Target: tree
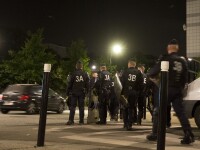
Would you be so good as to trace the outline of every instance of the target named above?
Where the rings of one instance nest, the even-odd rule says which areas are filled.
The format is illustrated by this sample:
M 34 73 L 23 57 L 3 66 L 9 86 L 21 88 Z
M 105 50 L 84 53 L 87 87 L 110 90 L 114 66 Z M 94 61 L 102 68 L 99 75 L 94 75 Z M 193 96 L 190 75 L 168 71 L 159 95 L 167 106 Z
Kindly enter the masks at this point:
M 83 63 L 84 67 L 83 67 L 86 72 L 90 73 L 91 71 L 89 67 L 89 63 L 90 59 L 87 55 L 87 50 L 85 44 L 83 40 L 78 40 L 76 41 L 72 41 L 69 47 L 66 48 L 67 54 L 68 54 L 68 58 L 60 59 L 52 71 L 52 77 L 51 82 L 53 86 L 54 89 L 62 95 L 65 96 L 66 92 L 67 82 L 67 77 L 69 73 L 74 71 L 75 69 L 75 65 L 78 60 L 81 60 Z
M 100 56 L 102 57 L 100 57 L 94 62 L 98 62 L 96 63 L 100 66 L 102 64 L 106 64 L 107 68 L 108 71 L 114 75 L 116 73 L 117 69 L 117 65 L 110 64 L 110 60 L 108 58 L 104 57 Z
M 74 71 L 76 62 L 79 60 L 81 60 L 83 63 L 84 67 L 83 67 L 85 71 L 90 72 L 89 63 L 90 58 L 88 57 L 87 53 L 87 49 L 85 44 L 83 40 L 79 40 L 75 41 L 72 41 L 70 45 L 66 50 L 70 57 L 71 58 L 67 61 L 66 62 L 66 66 L 67 66 L 66 68 L 68 69 L 67 72 L 71 72 Z
M 2 64 L 1 63 L 1 67 L 4 71 L 4 76 L 6 75 L 9 80 L 9 81 L 5 82 L 10 84 L 13 83 L 40 83 L 41 85 L 42 79 L 43 69 L 44 63 L 48 63 L 52 64 L 52 65 L 56 63 L 55 59 L 55 55 L 50 52 L 47 51 L 47 47 L 42 43 L 43 39 L 43 31 L 42 29 L 38 29 L 35 33 L 28 33 L 28 37 L 25 42 L 24 46 L 19 50 L 18 51 L 10 50 L 9 53 L 9 58 L 8 60 L 4 60 Z

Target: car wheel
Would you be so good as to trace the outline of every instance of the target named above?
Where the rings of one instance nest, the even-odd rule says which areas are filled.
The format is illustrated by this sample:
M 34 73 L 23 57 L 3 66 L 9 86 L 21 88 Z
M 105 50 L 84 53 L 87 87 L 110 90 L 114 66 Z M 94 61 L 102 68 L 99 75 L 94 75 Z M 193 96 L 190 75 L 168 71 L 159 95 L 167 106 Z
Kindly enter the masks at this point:
M 1 109 L 2 114 L 7 114 L 10 110 Z
M 37 110 L 35 103 L 30 103 L 27 108 L 26 111 L 27 114 L 36 114 Z
M 200 105 L 198 106 L 197 106 L 195 110 L 194 117 L 195 122 L 199 129 L 200 127 Z
M 62 114 L 65 108 L 65 105 L 62 103 L 60 103 L 56 112 L 59 114 Z

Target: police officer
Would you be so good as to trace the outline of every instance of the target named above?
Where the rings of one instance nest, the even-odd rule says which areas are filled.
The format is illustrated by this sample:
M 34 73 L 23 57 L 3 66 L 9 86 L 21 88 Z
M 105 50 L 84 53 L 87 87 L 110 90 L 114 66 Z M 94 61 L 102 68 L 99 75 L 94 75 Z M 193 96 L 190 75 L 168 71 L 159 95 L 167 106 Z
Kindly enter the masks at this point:
M 99 116 L 100 120 L 96 123 L 99 124 L 104 125 L 108 122 L 106 122 L 107 116 L 107 107 L 109 104 L 110 97 L 111 91 L 111 87 L 112 85 L 111 80 L 111 76 L 110 72 L 107 71 L 107 68 L 105 64 L 102 64 L 100 67 L 100 71 L 98 77 L 98 79 L 94 87 L 95 87 L 96 91 L 97 89 L 99 104 Z
M 67 95 L 67 105 L 70 110 L 71 98 L 71 93 Z M 71 78 L 71 73 L 70 71 L 67 77 L 67 87 L 69 85 Z
M 110 117 L 111 119 L 109 120 L 114 121 L 118 121 L 118 114 L 119 106 L 119 102 L 117 98 L 116 92 L 115 91 L 115 87 L 114 89 L 115 85 L 113 77 L 111 80 L 112 85 L 111 88 L 111 93 L 109 106 L 108 109 L 109 107 Z
M 187 64 L 185 58 L 178 56 L 177 51 L 178 53 L 179 47 L 179 46 L 176 39 L 174 39 L 169 42 L 167 49 L 168 54 L 159 59 L 159 60 L 155 66 L 150 70 L 149 75 L 150 77 L 158 75 L 160 72 L 160 67 L 161 61 L 169 61 L 169 72 L 168 93 L 168 106 L 171 102 L 174 109 L 181 124 L 182 128 L 184 132 L 184 136 L 182 140 L 181 139 L 181 144 L 189 144 L 193 142 L 194 142 L 194 136 L 191 130 L 191 127 L 189 121 L 186 117 L 184 107 L 182 103 L 183 103 L 183 90 L 187 84 L 187 75 L 188 71 Z M 157 120 L 158 116 L 158 112 L 157 109 L 154 109 L 154 117 L 152 133 L 148 135 L 147 134 L 147 139 L 153 141 L 157 140 L 157 127 L 158 123 Z
M 123 115 L 124 127 L 125 128 L 128 130 L 132 130 L 133 116 L 133 108 L 136 106 L 138 95 L 141 90 L 143 86 L 143 78 L 141 72 L 136 68 L 136 62 L 132 59 L 131 58 L 128 62 L 128 68 L 127 70 L 123 72 L 122 77 L 122 91 L 121 95 L 127 99 L 127 105 L 124 105 Z
M 137 68 L 139 69 L 142 74 L 143 78 L 143 89 L 139 94 L 138 100 L 137 105 L 138 103 L 138 108 L 137 123 L 139 125 L 141 125 L 142 120 L 144 112 L 144 109 L 146 109 L 145 103 L 146 101 L 147 89 L 147 85 L 146 87 L 147 83 L 147 77 L 145 73 L 145 69 L 144 65 L 140 64 L 139 64 Z
M 89 108 L 92 108 L 94 104 L 94 100 L 92 98 L 94 94 L 96 97 L 97 94 L 95 90 L 94 91 L 94 86 L 98 78 L 98 74 L 97 71 L 92 71 L 91 77 L 90 78 L 89 93 Z
M 67 89 L 67 93 L 68 97 L 71 93 L 71 97 L 70 112 L 69 119 L 66 125 L 73 125 L 74 123 L 74 118 L 76 106 L 78 100 L 79 114 L 79 124 L 84 124 L 84 102 L 85 96 L 87 93 L 89 89 L 89 77 L 87 73 L 83 71 L 83 63 L 79 60 L 76 64 L 76 69 L 71 75 L 71 76 Z

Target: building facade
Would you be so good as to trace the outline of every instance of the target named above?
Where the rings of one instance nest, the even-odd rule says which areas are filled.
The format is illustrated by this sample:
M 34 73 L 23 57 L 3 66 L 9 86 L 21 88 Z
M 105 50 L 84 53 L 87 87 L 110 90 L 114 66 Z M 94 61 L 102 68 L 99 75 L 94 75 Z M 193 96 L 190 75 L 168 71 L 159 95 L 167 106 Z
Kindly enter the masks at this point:
M 187 49 L 187 57 L 200 57 L 200 0 L 187 0 L 186 3 L 187 3 L 186 6 L 186 25 L 187 29 L 186 31 L 187 39 L 186 37 Z

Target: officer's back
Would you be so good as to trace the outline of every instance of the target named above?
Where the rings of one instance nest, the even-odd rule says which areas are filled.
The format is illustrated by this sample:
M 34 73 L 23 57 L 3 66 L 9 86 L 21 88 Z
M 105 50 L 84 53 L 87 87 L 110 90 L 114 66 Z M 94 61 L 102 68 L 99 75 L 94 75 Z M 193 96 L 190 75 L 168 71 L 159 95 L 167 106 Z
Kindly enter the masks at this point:
M 177 87 L 184 88 L 185 84 L 187 81 L 187 67 L 185 58 L 178 56 L 178 54 L 176 53 L 173 53 L 169 54 L 165 60 L 169 61 L 169 87 Z
M 98 91 L 99 94 L 103 93 L 102 92 L 102 91 L 107 90 L 111 90 L 112 83 L 111 80 L 111 75 L 109 71 L 107 71 L 106 67 L 103 63 L 100 68 L 101 68 L 99 73 L 98 76 L 98 80 L 95 86 L 95 87 Z
M 131 64 L 129 68 L 128 66 L 128 69 L 123 73 L 122 78 L 122 87 L 123 85 L 122 93 L 124 94 L 126 93 L 131 90 L 140 91 L 142 89 L 143 85 L 143 78 L 141 72 L 133 66 Z M 125 93 L 123 93 L 124 91 Z
M 100 79 L 102 83 L 102 87 L 109 86 L 111 85 L 110 73 L 106 70 L 102 70 L 100 73 Z
M 72 93 L 72 95 L 81 95 L 87 93 L 89 88 L 89 77 L 87 73 L 83 71 L 80 67 L 77 67 L 75 71 L 72 73 L 70 82 L 69 83 L 68 89 L 70 89 L 67 91 Z

